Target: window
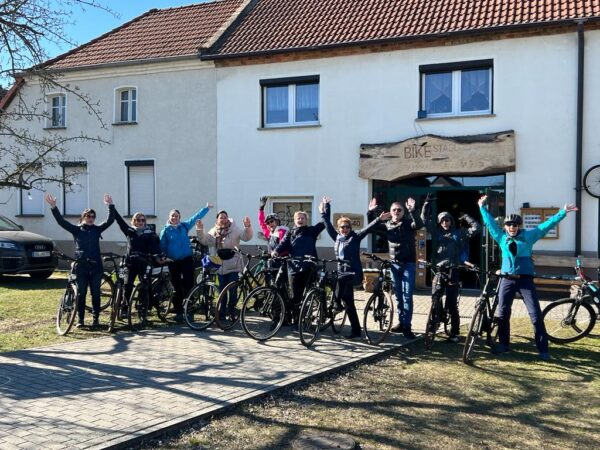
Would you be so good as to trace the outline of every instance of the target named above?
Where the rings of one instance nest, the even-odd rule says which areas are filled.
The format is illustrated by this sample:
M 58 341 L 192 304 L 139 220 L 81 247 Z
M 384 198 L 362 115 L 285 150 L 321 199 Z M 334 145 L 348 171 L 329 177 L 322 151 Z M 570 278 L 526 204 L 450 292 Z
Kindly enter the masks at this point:
M 137 88 L 121 88 L 116 91 L 116 98 L 115 102 L 116 108 L 115 115 L 117 123 L 137 123 Z
M 262 92 L 262 127 L 298 126 L 319 124 L 319 76 L 314 76 L 304 77 L 285 78 L 260 81 Z
M 63 214 L 68 215 L 80 215 L 83 210 L 88 207 L 88 181 L 87 166 L 86 162 L 61 162 L 63 169 Z
M 63 94 L 56 94 L 48 97 L 48 105 L 49 109 L 46 128 L 66 128 L 66 96 Z
M 136 212 L 141 212 L 149 216 L 155 215 L 155 186 L 154 161 L 126 161 L 127 173 L 128 212 L 128 215 L 132 215 Z
M 492 114 L 492 108 L 493 60 L 480 60 L 460 63 L 428 65 L 420 67 L 421 79 L 421 101 L 419 117 L 437 117 L 471 115 Z
M 44 215 L 44 193 L 40 184 L 39 183 L 33 188 L 28 190 L 20 189 L 20 215 Z M 23 176 L 26 181 L 29 182 L 33 181 L 37 176 L 41 174 L 41 166 L 36 169 L 30 171 L 24 172 Z
M 308 225 L 312 224 L 312 206 L 313 200 L 309 197 L 285 198 L 275 198 L 271 198 L 271 209 L 274 213 L 278 214 L 281 220 L 281 224 L 291 229 L 294 225 L 294 220 L 293 216 L 296 211 L 305 211 L 308 215 Z

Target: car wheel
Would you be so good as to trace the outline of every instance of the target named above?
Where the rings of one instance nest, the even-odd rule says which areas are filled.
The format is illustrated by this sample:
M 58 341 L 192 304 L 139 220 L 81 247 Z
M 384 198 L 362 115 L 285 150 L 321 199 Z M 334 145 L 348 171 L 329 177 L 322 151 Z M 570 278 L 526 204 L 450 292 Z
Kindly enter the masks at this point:
M 30 277 L 34 279 L 46 279 L 48 278 L 53 274 L 54 270 L 47 270 L 49 271 L 45 271 L 35 272 L 29 273 Z

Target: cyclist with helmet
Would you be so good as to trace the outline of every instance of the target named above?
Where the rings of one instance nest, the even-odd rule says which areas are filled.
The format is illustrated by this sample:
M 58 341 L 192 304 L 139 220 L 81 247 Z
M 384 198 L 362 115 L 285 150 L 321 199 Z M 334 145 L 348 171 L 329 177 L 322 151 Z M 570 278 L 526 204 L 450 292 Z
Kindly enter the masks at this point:
M 432 263 L 437 267 L 438 271 L 432 281 L 432 298 L 437 299 L 446 294 L 446 306 L 450 314 L 451 326 L 450 334 L 448 341 L 457 343 L 460 332 L 460 318 L 458 306 L 458 297 L 460 286 L 459 273 L 457 269 L 446 269 L 451 266 L 457 266 L 465 262 L 467 252 L 465 250 L 470 239 L 480 233 L 481 225 L 466 213 L 458 219 L 467 223 L 468 228 L 462 228 L 455 226 L 455 221 L 451 214 L 445 211 L 438 214 L 436 225 L 432 221 L 430 204 L 432 199 L 428 193 L 422 208 L 421 218 L 431 236 L 433 245 L 432 252 Z M 439 270 L 449 270 L 449 277 L 442 276 Z
M 283 239 L 288 230 L 286 226 L 281 226 L 281 222 L 278 214 L 274 213 L 269 214 L 265 217 L 264 208 L 269 197 L 260 197 L 260 202 L 258 214 L 258 219 L 259 225 L 264 235 L 268 242 L 267 246 L 267 250 L 270 254 Z
M 337 230 L 330 221 L 330 197 L 324 197 L 322 201 L 322 216 L 328 233 L 335 243 L 334 249 L 337 260 L 343 260 L 347 263 L 338 262 L 338 278 L 336 287 L 336 300 L 344 301 L 351 327 L 351 333 L 345 337 L 352 339 L 361 336 L 361 327 L 354 301 L 354 286 L 360 285 L 363 280 L 363 272 L 360 257 L 360 243 L 380 221 L 384 221 L 390 219 L 390 214 L 386 212 L 382 213 L 365 227 L 361 230 L 353 231 L 351 221 L 348 217 L 341 216 L 337 221 Z M 354 272 L 352 276 L 343 276 L 343 272 Z M 342 305 L 336 305 L 340 310 Z
M 532 257 L 532 248 L 535 243 L 544 236 L 571 212 L 579 210 L 575 205 L 566 204 L 559 212 L 535 228 L 528 230 L 522 230 L 522 217 L 517 214 L 510 214 L 505 217 L 503 229 L 498 226 L 486 207 L 487 196 L 483 195 L 478 202 L 483 221 L 494 240 L 498 243 L 502 253 L 502 260 L 501 273 L 508 276 L 500 279 L 498 290 L 498 305 L 496 314 L 499 320 L 498 333 L 498 343 L 492 349 L 492 354 L 501 354 L 509 351 L 510 337 L 510 318 L 512 305 L 516 292 L 520 293 L 526 306 L 535 331 L 535 341 L 541 360 L 549 360 L 548 345 L 548 339 L 536 290 L 533 280 L 535 274 Z
M 78 328 L 84 326 L 85 302 L 88 286 L 89 286 L 92 298 L 92 312 L 93 320 L 92 327 L 97 328 L 99 323 L 101 284 L 103 269 L 99 243 L 102 232 L 108 228 L 114 221 L 114 207 L 112 198 L 109 194 L 104 194 L 104 203 L 108 206 L 109 212 L 107 220 L 99 225 L 95 225 L 96 211 L 87 208 L 82 212 L 79 224 L 75 225 L 65 220 L 56 206 L 56 198 L 46 193 L 45 200 L 51 207 L 51 212 L 59 225 L 73 235 L 75 246 L 75 256 L 79 261 L 76 267 L 76 281 L 78 289 L 77 307 L 78 311 Z

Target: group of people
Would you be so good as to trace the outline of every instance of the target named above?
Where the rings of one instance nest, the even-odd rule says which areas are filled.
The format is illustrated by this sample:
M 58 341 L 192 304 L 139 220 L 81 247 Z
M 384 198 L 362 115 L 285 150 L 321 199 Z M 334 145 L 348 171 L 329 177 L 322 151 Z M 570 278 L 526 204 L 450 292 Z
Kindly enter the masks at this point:
M 394 201 L 387 212 L 372 198 L 367 212 L 368 224 L 361 230 L 353 230 L 351 218 L 341 216 L 333 226 L 331 219 L 331 199 L 324 196 L 319 206 L 322 221 L 314 225 L 309 223 L 309 214 L 303 211 L 295 211 L 291 230 L 282 225 L 278 214 L 265 215 L 266 197 L 260 199 L 258 221 L 270 254 L 277 256 L 287 255 L 300 258 L 306 255 L 317 256 L 316 240 L 324 229 L 333 241 L 339 274 L 349 273 L 338 278 L 337 295 L 347 312 L 351 326 L 350 338 L 361 337 L 361 329 L 354 301 L 354 288 L 364 280 L 360 255 L 361 241 L 370 233 L 381 233 L 388 241 L 392 277 L 398 309 L 398 322 L 391 330 L 411 339 L 415 337 L 412 328 L 413 303 L 416 269 L 416 232 L 424 226 L 433 238 L 432 264 L 440 271 L 464 264 L 468 258 L 468 241 L 481 232 L 481 225 L 473 218 L 465 214 L 458 219 L 467 225 L 461 228 L 449 212 L 440 212 L 435 221 L 431 216 L 432 197 L 427 196 L 419 215 L 414 198 L 409 198 L 404 205 Z M 64 219 L 56 206 L 56 198 L 48 194 L 46 199 L 58 224 L 73 235 L 77 260 L 78 306 L 78 326 L 83 326 L 88 285 L 92 295 L 93 326 L 98 326 L 101 275 L 103 271 L 99 242 L 102 233 L 116 220 L 128 241 L 127 255 L 133 262 L 135 254 L 160 255 L 159 262 L 167 262 L 175 290 L 173 302 L 176 321 L 183 322 L 183 300 L 194 285 L 194 269 L 189 234 L 194 229 L 200 241 L 214 250 L 223 262 L 217 273 L 220 287 L 237 280 L 243 264 L 240 254 L 234 251 L 242 241 L 249 241 L 254 236 L 250 217 L 245 217 L 239 227 L 223 209 L 217 212 L 215 225 L 206 233 L 202 220 L 213 206 L 209 203 L 188 219 L 182 220 L 179 210 L 171 209 L 168 220 L 158 236 L 147 226 L 145 214 L 136 211 L 128 225 L 116 209 L 109 194 L 104 196 L 104 202 L 108 207 L 108 219 L 100 224 L 95 224 L 96 212 L 92 209 L 84 209 L 77 226 Z M 508 214 L 500 228 L 486 207 L 487 196 L 482 196 L 478 202 L 483 222 L 502 251 L 502 261 L 498 311 L 499 329 L 499 342 L 491 351 L 497 355 L 509 350 L 511 308 L 516 292 L 521 292 L 535 330 L 535 340 L 541 359 L 548 359 L 548 341 L 533 280 L 534 270 L 531 257 L 533 244 L 565 218 L 566 214 L 578 210 L 574 205 L 566 205 L 553 217 L 531 230 L 522 230 L 522 218 L 516 214 Z M 432 284 L 432 296 L 445 296 L 451 320 L 450 342 L 458 342 L 460 322 L 457 300 L 459 287 L 458 271 L 451 271 L 448 277 L 435 277 Z M 292 293 L 292 322 L 297 320 L 300 305 L 310 272 L 308 264 L 298 259 L 289 259 L 288 278 Z M 233 294 L 218 313 L 223 316 L 234 316 L 238 299 Z M 144 269 L 132 262 L 125 293 L 130 295 L 135 278 Z

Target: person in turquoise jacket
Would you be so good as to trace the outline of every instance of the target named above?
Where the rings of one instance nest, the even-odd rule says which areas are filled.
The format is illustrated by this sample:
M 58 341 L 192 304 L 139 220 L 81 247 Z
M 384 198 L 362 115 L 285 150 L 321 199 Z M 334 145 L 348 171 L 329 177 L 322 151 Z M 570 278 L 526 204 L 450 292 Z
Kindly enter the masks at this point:
M 535 341 L 541 360 L 549 360 L 548 345 L 548 339 L 536 290 L 533 280 L 535 274 L 532 256 L 533 245 L 566 217 L 567 213 L 577 211 L 577 206 L 567 204 L 556 214 L 535 228 L 528 230 L 522 230 L 522 217 L 516 214 L 508 214 L 504 220 L 504 229 L 500 228 L 486 207 L 487 196 L 483 195 L 478 202 L 483 221 L 494 240 L 498 243 L 502 253 L 502 260 L 501 273 L 506 276 L 500 279 L 498 290 L 498 305 L 496 313 L 498 320 L 498 344 L 492 347 L 492 354 L 501 354 L 509 351 L 510 337 L 510 319 L 512 305 L 516 292 L 520 292 L 529 314 L 535 331 Z
M 181 215 L 179 211 L 175 209 L 171 210 L 169 214 L 169 219 L 160 233 L 160 247 L 170 260 L 169 265 L 169 271 L 175 291 L 173 302 L 176 322 L 183 322 L 183 300 L 192 288 L 194 283 L 194 273 L 192 253 L 192 249 L 189 241 L 188 232 L 194 226 L 196 222 L 204 217 L 214 205 L 207 203 L 207 205 L 195 214 L 185 221 L 181 221 Z

